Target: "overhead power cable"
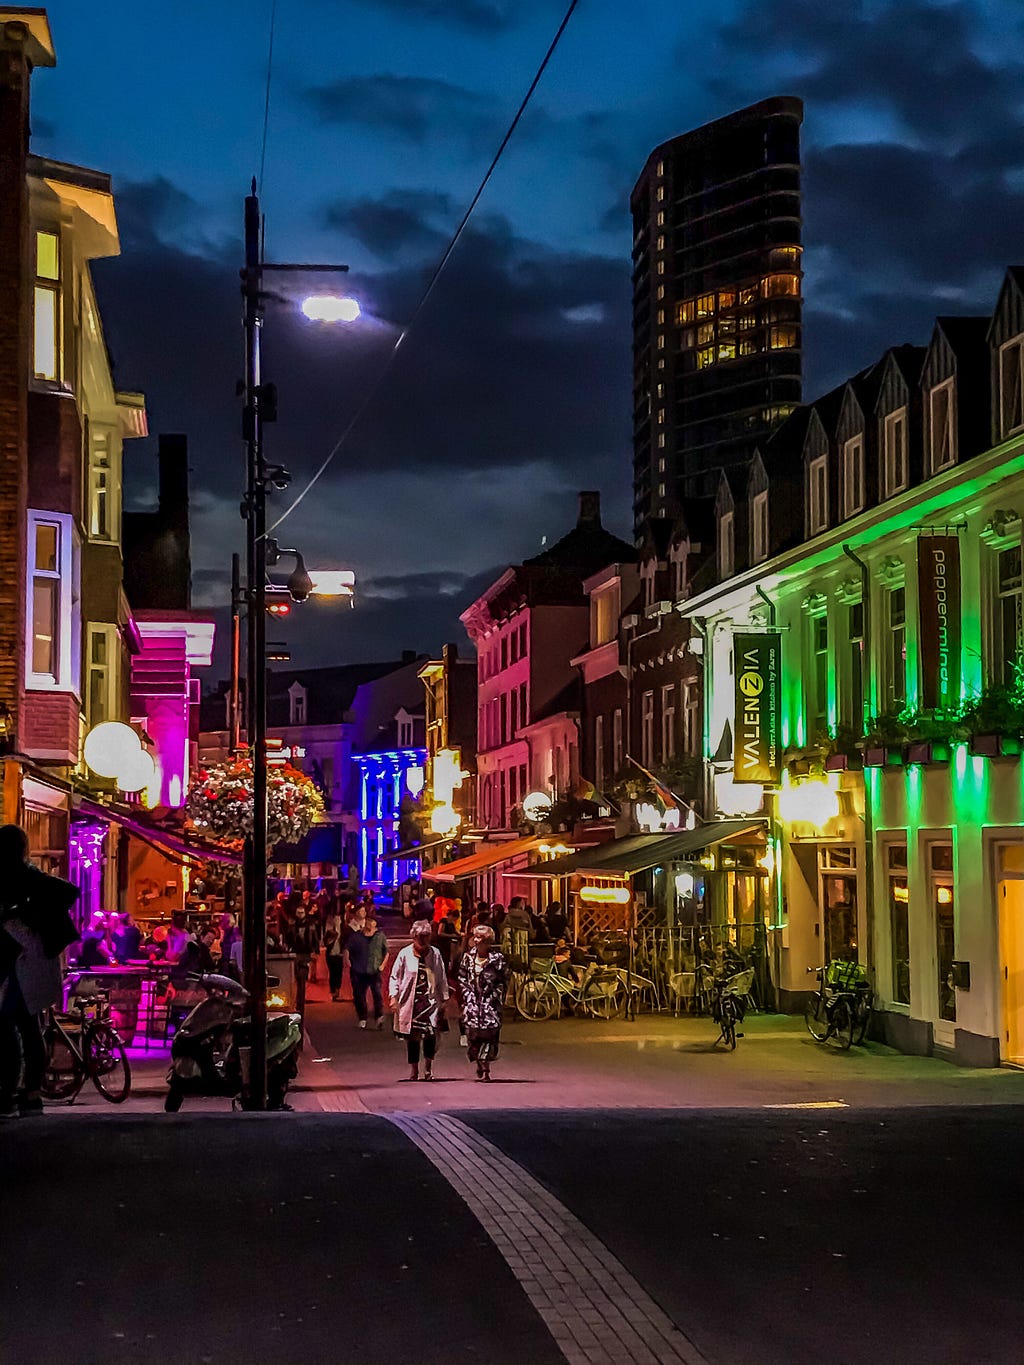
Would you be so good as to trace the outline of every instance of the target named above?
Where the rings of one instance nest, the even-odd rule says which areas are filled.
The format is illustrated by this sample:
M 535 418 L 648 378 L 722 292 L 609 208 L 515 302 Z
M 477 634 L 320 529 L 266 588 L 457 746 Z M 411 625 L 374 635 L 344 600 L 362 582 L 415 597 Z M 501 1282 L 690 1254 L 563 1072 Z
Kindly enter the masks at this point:
M 296 509 L 317 483 L 341 450 L 371 404 L 390 370 L 400 348 L 414 327 L 452 256 L 487 186 L 514 134 L 559 44 L 580 0 L 571 0 L 539 66 L 480 183 L 433 272 L 410 317 L 400 332 L 354 414 L 323 461 L 288 507 L 268 529 L 268 535 L 276 530 Z M 269 74 L 268 70 L 268 101 L 269 97 Z
M 270 14 L 268 50 L 265 90 L 265 101 L 260 159 L 259 190 L 262 195 L 263 189 L 266 154 L 267 150 L 272 77 L 277 0 L 272 0 Z

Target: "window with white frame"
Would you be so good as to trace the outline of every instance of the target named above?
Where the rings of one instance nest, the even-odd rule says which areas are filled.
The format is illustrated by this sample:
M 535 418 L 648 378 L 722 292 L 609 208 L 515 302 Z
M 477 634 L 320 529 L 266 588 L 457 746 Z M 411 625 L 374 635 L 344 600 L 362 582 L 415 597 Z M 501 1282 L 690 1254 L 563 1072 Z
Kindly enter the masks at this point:
M 760 563 L 768 557 L 769 524 L 768 517 L 768 491 L 761 491 L 754 496 L 752 504 L 752 556 L 754 563 Z
M 907 409 L 904 407 L 885 416 L 883 427 L 883 496 L 888 497 L 907 488 L 909 475 L 907 453 Z
M 954 428 L 954 380 L 950 378 L 931 390 L 929 396 L 929 410 L 930 470 L 934 473 L 952 465 L 956 459 Z
M 827 733 L 829 724 L 829 639 L 828 618 L 825 612 L 810 617 L 811 690 L 810 703 L 808 707 L 808 732 L 811 739 Z
M 49 231 L 37 231 L 34 300 L 34 328 L 33 341 L 34 377 L 38 380 L 57 382 L 62 378 L 60 287 L 60 241 L 57 233 Z
M 613 714 L 612 721 L 612 762 L 613 778 L 622 771 L 624 755 L 623 734 L 623 713 L 621 709 L 616 709 Z
M 1024 641 L 1024 586 L 1022 582 L 1022 547 L 1019 543 L 999 550 L 996 555 L 996 575 L 995 652 L 992 671 L 996 680 L 1009 685 L 1014 682 L 1014 671 L 1020 660 Z
M 865 466 L 864 443 L 862 435 L 857 435 L 846 441 L 843 446 L 844 504 L 845 515 L 849 517 L 862 510 L 865 504 Z
M 87 427 L 86 436 L 89 448 L 89 528 L 91 537 L 103 540 L 117 540 L 115 509 L 113 505 L 114 489 L 112 484 L 111 463 L 113 437 L 111 431 L 101 428 Z
M 669 763 L 675 758 L 676 748 L 676 716 L 675 703 L 676 691 L 675 684 L 662 686 L 661 695 L 661 754 L 663 763 Z
M 727 579 L 735 573 L 735 527 L 734 514 L 731 510 L 722 514 L 719 520 L 719 570 L 721 579 Z
M 28 511 L 28 533 L 26 686 L 33 690 L 77 690 L 79 678 L 80 625 L 78 594 L 78 563 L 71 516 L 63 514 Z
M 885 593 L 886 655 L 886 678 L 889 704 L 893 707 L 900 707 L 906 704 L 907 680 L 906 599 L 905 586 L 896 586 Z
M 641 699 L 641 750 L 643 763 L 648 766 L 654 763 L 654 691 L 650 690 L 643 693 Z
M 865 718 L 864 711 L 865 694 L 864 681 L 864 605 L 860 601 L 848 604 L 848 660 L 849 664 L 846 690 L 847 706 L 846 722 L 859 737 L 864 731 Z
M 699 756 L 701 750 L 700 689 L 698 684 L 690 682 L 681 684 L 683 721 L 682 741 L 684 754 L 690 757 Z
M 594 782 L 599 789 L 603 787 L 605 776 L 605 718 L 603 714 L 595 716 L 594 729 L 594 751 L 595 761 Z
M 999 358 L 999 386 L 1000 436 L 1004 439 L 1024 428 L 1024 336 L 1017 336 L 1001 346 Z
M 117 645 L 117 628 L 112 624 L 98 624 L 90 623 L 87 628 L 86 653 L 86 683 L 85 694 L 87 719 L 90 728 L 116 717 Z
M 809 534 L 813 536 L 826 529 L 828 524 L 828 490 L 827 457 L 823 455 L 810 462 L 808 469 L 809 491 L 808 502 Z
M 414 721 L 410 718 L 403 717 L 399 719 L 398 728 L 398 744 L 400 748 L 409 748 L 413 746 L 414 732 Z

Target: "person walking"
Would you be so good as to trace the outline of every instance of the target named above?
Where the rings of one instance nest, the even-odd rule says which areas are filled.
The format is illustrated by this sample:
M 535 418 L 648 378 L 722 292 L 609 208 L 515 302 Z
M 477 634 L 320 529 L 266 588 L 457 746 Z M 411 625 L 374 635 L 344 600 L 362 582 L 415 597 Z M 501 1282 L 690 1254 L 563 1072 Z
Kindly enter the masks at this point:
M 323 939 L 331 1000 L 337 1002 L 340 998 L 344 967 L 346 941 L 349 935 L 343 917 L 335 902 L 335 906 L 324 923 Z
M 497 1058 L 509 972 L 507 960 L 495 946 L 494 930 L 489 926 L 480 924 L 473 930 L 471 950 L 463 956 L 459 971 L 459 980 L 462 1015 L 468 1039 L 468 1057 L 476 1066 L 478 1080 L 491 1081 L 490 1063 Z
M 40 1020 L 41 1012 L 57 1002 L 62 992 L 61 953 L 78 938 L 78 930 L 68 912 L 80 895 L 78 888 L 29 864 L 28 836 L 17 824 L 0 826 L 0 1116 L 33 1116 L 43 1113 L 41 1090 L 46 1064 L 46 1051 Z
M 358 930 L 350 935 L 346 944 L 354 1002 L 360 1029 L 367 1029 L 366 992 L 370 991 L 373 1003 L 375 1027 L 379 1030 L 383 1028 L 382 972 L 388 955 L 388 943 L 386 935 L 379 929 L 375 917 L 369 915 Z
M 411 927 L 412 942 L 397 954 L 389 982 L 389 1008 L 395 1013 L 395 1033 L 406 1041 L 411 1081 L 419 1080 L 419 1066 L 421 1051 L 424 1059 L 424 1081 L 434 1080 L 432 1067 L 447 1000 L 450 992 L 442 958 L 432 941 L 432 925 L 428 919 L 419 919 Z
M 305 906 L 300 903 L 295 907 L 294 920 L 286 941 L 288 949 L 295 955 L 296 1010 L 300 1015 L 304 1015 L 306 988 L 310 973 L 310 962 L 319 951 L 319 935 L 315 926 L 308 922 Z

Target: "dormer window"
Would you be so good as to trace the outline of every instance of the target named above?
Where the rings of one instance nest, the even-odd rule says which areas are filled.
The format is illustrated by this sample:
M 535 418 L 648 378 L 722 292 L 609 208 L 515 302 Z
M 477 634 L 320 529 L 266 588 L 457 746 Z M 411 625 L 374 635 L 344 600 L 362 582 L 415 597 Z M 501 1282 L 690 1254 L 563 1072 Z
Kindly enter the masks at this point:
M 721 579 L 727 579 L 735 573 L 735 529 L 734 514 L 731 510 L 720 515 L 719 524 L 719 570 Z
M 307 691 L 300 683 L 294 683 L 289 689 L 289 724 L 294 726 L 305 725 L 307 721 Z
M 410 718 L 401 718 L 398 723 L 398 744 L 399 748 L 411 748 L 413 744 L 413 720 Z
M 1024 428 L 1024 336 L 1019 336 L 1001 346 L 999 371 L 1000 435 L 1003 440 Z
M 931 390 L 929 398 L 930 467 L 933 474 L 952 465 L 956 459 L 954 432 L 954 391 L 952 377 Z
M 885 416 L 883 430 L 883 497 L 889 497 L 905 489 L 908 485 L 907 434 L 907 410 L 905 407 Z
M 809 490 L 808 504 L 809 534 L 814 536 L 828 527 L 828 490 L 827 457 L 823 455 L 811 461 L 808 468 Z
M 768 491 L 763 491 L 756 494 L 753 499 L 751 511 L 752 539 L 752 559 L 754 563 L 760 563 L 768 557 L 769 526 L 768 513 Z
M 858 435 L 846 441 L 843 446 L 843 474 L 845 515 L 849 517 L 862 510 L 865 504 L 865 464 L 863 435 Z

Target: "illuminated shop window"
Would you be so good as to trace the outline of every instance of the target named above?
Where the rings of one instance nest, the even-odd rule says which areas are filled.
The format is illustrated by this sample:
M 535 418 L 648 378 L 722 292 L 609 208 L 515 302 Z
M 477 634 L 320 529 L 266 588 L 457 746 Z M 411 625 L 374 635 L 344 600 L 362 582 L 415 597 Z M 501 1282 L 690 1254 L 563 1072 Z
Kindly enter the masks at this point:
M 893 1002 L 910 1005 L 910 958 L 908 869 L 906 844 L 888 845 L 886 852 L 886 866 L 888 881 L 891 969 L 892 975 L 891 988 Z
M 908 481 L 907 442 L 907 411 L 905 407 L 886 415 L 884 420 L 883 443 L 884 496 L 888 497 L 906 488 Z
M 953 874 L 953 848 L 951 843 L 935 843 L 929 847 L 929 870 L 935 934 L 938 1002 L 938 1017 L 945 1022 L 955 1022 L 957 1017 L 956 990 L 949 980 L 956 954 L 955 941 L 955 898 Z
M 931 390 L 928 402 L 931 473 L 935 473 L 953 464 L 956 458 L 955 443 L 954 410 L 955 404 L 952 378 Z
M 34 291 L 34 376 L 38 380 L 57 381 L 61 376 L 60 291 L 59 239 L 56 233 L 39 230 L 36 234 L 36 279 Z

